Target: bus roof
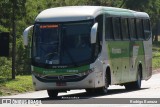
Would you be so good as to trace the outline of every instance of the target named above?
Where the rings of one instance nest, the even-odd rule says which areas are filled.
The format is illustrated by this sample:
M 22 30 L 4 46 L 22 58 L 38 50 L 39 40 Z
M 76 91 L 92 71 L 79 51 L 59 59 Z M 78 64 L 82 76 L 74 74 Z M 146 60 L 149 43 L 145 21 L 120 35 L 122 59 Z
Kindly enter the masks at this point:
M 121 16 L 132 17 L 144 17 L 149 18 L 148 14 L 143 12 L 138 12 L 131 10 L 119 8 L 112 7 L 96 6 L 68 6 L 64 7 L 59 7 L 47 9 L 43 11 L 36 17 L 35 21 L 38 22 L 60 22 L 73 21 L 77 21 L 91 19 L 95 18 L 98 15 L 102 13 L 105 13 L 112 16 L 113 15 Z

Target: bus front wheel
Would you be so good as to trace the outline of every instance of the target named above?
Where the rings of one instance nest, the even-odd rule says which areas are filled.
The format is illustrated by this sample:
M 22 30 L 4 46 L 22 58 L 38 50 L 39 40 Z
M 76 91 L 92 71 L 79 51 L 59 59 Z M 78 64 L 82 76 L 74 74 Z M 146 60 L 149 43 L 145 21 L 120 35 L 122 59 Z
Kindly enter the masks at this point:
M 101 94 L 107 94 L 109 85 L 109 77 L 106 72 L 105 76 L 105 80 L 104 78 L 105 85 L 102 87 L 97 89 L 96 91 Z
M 48 96 L 51 98 L 57 98 L 58 94 L 58 91 L 54 90 L 47 90 Z

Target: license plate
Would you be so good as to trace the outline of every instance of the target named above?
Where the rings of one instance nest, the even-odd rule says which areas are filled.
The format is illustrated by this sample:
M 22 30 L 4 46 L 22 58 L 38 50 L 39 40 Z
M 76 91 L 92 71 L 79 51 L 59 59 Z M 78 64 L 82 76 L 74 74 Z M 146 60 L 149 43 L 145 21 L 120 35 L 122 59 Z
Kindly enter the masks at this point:
M 67 85 L 66 82 L 56 82 L 56 86 L 66 86 Z

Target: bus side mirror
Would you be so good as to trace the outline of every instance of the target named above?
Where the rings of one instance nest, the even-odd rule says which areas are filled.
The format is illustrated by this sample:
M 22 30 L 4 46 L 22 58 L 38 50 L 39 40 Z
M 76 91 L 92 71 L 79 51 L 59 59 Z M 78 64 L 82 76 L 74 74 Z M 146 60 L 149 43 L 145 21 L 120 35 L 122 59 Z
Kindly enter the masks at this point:
M 91 36 L 90 34 L 91 38 L 91 44 L 96 43 L 97 31 L 98 27 L 98 23 L 95 23 L 92 28 L 91 31 Z
M 28 27 L 24 30 L 23 35 L 23 43 L 26 47 L 28 44 L 28 36 L 29 32 L 33 27 L 35 25 L 32 25 Z

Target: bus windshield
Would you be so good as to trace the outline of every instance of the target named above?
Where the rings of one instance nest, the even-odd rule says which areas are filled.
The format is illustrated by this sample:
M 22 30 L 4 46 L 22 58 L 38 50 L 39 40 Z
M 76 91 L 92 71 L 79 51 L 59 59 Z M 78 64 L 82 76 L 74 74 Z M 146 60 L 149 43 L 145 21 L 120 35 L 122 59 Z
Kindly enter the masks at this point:
M 51 23 L 39 23 L 35 24 L 34 31 L 33 40 L 32 57 L 32 61 L 36 63 L 54 65 L 77 65 L 85 63 L 89 63 L 92 59 L 92 55 L 93 51 L 90 41 L 90 34 L 91 28 L 93 24 L 93 21 L 84 21 L 84 22 L 64 23 L 57 24 Z

